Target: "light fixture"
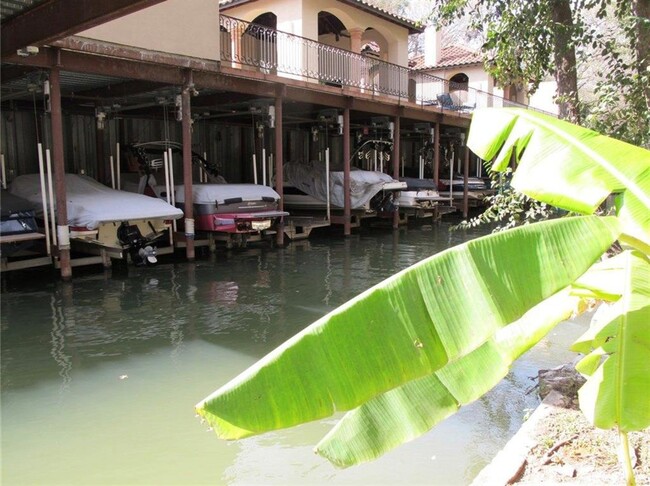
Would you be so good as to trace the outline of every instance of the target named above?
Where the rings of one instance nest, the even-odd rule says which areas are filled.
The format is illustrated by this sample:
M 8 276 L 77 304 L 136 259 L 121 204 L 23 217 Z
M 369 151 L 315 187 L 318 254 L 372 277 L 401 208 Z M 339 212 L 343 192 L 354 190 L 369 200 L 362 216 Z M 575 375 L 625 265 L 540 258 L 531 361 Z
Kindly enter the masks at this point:
M 16 53 L 17 53 L 18 56 L 23 57 L 27 57 L 37 55 L 39 52 L 39 48 L 35 46 L 26 46 L 26 47 L 18 49 Z

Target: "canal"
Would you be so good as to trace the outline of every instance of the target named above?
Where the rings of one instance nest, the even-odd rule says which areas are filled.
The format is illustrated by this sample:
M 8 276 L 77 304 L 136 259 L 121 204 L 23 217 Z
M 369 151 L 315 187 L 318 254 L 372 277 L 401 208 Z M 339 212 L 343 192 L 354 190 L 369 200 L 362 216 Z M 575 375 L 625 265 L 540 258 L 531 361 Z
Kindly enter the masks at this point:
M 105 272 L 96 269 L 65 283 L 49 272 L 5 276 L 1 297 L 2 429 L 2 485 L 179 484 L 467 484 L 519 428 L 527 411 L 538 404 L 534 393 L 527 393 L 539 368 L 556 366 L 572 358 L 567 344 L 582 331 L 580 324 L 564 323 L 516 364 L 510 375 L 487 396 L 465 408 L 422 437 L 371 463 L 340 471 L 312 452 L 313 447 L 335 422 L 334 418 L 233 443 L 220 440 L 194 417 L 193 405 L 304 327 L 358 293 L 399 270 L 476 234 L 450 233 L 445 222 L 438 226 L 411 227 L 398 230 L 368 230 L 348 238 L 315 238 L 280 249 L 255 248 L 203 257 L 195 263 L 162 263 L 154 267 Z

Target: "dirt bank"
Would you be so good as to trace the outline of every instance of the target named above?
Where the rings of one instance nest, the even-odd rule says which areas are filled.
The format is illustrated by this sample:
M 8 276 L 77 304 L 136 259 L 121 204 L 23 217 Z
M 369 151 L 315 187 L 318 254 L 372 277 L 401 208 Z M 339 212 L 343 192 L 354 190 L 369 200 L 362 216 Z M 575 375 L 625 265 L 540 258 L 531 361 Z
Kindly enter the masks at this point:
M 592 427 L 578 408 L 575 397 L 568 397 L 553 389 L 509 443 L 479 475 L 472 484 L 477 486 L 514 484 L 521 485 L 568 483 L 574 485 L 625 485 L 624 470 L 618 459 L 619 444 L 618 433 L 613 430 L 606 431 Z M 630 437 L 635 475 L 637 484 L 650 484 L 650 428 L 642 432 L 631 433 Z

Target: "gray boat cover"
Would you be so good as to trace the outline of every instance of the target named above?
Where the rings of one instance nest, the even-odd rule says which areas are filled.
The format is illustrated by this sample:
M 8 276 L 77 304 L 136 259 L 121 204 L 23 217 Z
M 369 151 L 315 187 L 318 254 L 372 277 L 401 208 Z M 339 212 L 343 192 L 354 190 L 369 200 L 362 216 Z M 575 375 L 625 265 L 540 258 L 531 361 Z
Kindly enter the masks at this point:
M 193 204 L 225 204 L 225 200 L 241 198 L 242 201 L 260 201 L 264 198 L 273 198 L 274 202 L 280 199 L 279 195 L 270 187 L 262 185 L 250 184 L 195 184 L 192 185 Z M 176 203 L 184 203 L 185 199 L 184 189 L 184 185 L 175 185 L 175 199 Z M 161 197 L 166 197 L 166 187 L 159 185 L 155 187 L 155 192 Z
M 170 205 L 164 201 L 156 198 L 124 191 L 118 191 L 107 187 L 85 175 L 65 174 L 68 224 L 71 226 L 95 229 L 103 222 L 148 219 L 178 219 L 184 214 L 181 210 Z M 17 177 L 11 184 L 9 191 L 13 194 L 32 202 L 42 213 L 42 205 L 40 179 L 39 174 L 29 174 Z
M 318 162 L 306 163 L 291 162 L 284 165 L 284 172 L 285 184 L 295 187 L 307 194 L 322 201 L 326 201 L 326 182 L 324 165 Z M 385 184 L 397 182 L 390 176 L 381 172 L 354 169 L 350 172 L 351 198 L 351 208 L 364 208 L 371 198 L 383 189 Z M 332 206 L 344 207 L 343 171 L 330 171 L 330 199 Z

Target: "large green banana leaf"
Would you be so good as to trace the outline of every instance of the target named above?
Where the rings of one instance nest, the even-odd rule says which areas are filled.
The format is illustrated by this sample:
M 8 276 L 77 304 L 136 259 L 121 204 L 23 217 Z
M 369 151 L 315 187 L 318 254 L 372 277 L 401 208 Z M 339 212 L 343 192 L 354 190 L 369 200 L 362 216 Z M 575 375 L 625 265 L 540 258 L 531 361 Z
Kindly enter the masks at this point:
M 492 338 L 498 330 L 517 320 L 532 307 L 567 286 L 588 269 L 619 235 L 618 222 L 615 218 L 579 217 L 544 222 L 477 239 L 433 256 L 395 275 L 358 296 L 305 329 L 230 382 L 196 405 L 196 409 L 223 438 L 233 439 L 298 424 L 332 415 L 336 410 L 350 410 L 380 394 L 415 379 L 431 374 L 448 363 L 470 353 Z
M 346 467 L 374 459 L 394 448 L 425 433 L 442 420 L 456 412 L 460 406 L 465 405 L 479 398 L 497 384 L 507 373 L 512 362 L 535 344 L 559 322 L 570 317 L 577 308 L 580 298 L 570 295 L 568 288 L 536 305 L 516 322 L 498 330 L 494 337 L 469 354 L 449 363 L 433 374 L 410 382 L 370 400 L 347 414 L 316 447 L 317 452 L 339 467 Z
M 650 426 L 650 263 L 647 256 L 635 251 L 627 251 L 598 265 L 577 282 L 584 296 L 586 290 L 592 291 L 591 297 L 612 301 L 612 305 L 602 305 L 595 316 L 589 330 L 574 343 L 573 349 L 586 354 L 576 368 L 589 377 L 579 392 L 580 406 L 589 420 L 598 427 L 608 429 L 617 424 L 622 432 L 640 430 Z
M 501 170 L 509 163 L 512 152 L 516 154 L 518 163 L 512 183 L 517 190 L 537 200 L 574 212 L 592 214 L 611 193 L 619 194 L 617 201 L 618 214 L 623 224 L 623 232 L 632 238 L 631 242 L 647 251 L 650 246 L 650 151 L 610 138 L 588 129 L 529 110 L 514 108 L 499 109 L 481 109 L 474 112 L 468 138 L 468 147 L 476 154 L 485 160 L 495 159 L 492 169 Z

